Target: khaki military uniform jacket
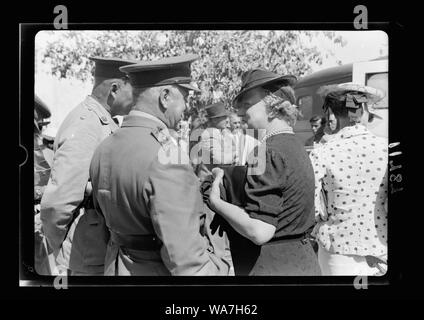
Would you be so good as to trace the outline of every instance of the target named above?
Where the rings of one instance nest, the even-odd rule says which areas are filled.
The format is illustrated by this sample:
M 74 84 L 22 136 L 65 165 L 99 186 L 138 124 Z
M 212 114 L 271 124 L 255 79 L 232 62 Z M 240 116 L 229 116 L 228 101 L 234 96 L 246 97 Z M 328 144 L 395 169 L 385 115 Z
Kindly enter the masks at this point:
M 200 191 L 198 179 L 194 173 L 186 153 L 180 149 L 170 136 L 165 125 L 159 120 L 150 115 L 137 111 L 132 111 L 124 119 L 122 127 L 100 144 L 93 157 L 90 168 L 94 203 L 103 214 L 111 234 L 111 240 L 108 245 L 105 266 L 105 275 L 190 275 L 228 275 L 232 264 L 226 259 L 225 241 L 214 241 L 207 226 L 211 219 L 210 211 L 205 210 Z M 149 237 L 156 238 L 159 245 L 156 249 L 150 250 L 125 246 L 113 240 L 113 234 L 124 240 Z
M 52 271 L 49 262 L 44 236 L 41 231 L 40 212 L 40 202 L 45 188 L 48 182 L 50 174 L 50 169 L 53 157 L 53 151 L 43 144 L 39 134 L 34 134 L 34 215 L 34 267 L 36 272 L 41 275 L 50 275 Z
M 83 203 L 85 192 L 89 179 L 89 165 L 95 149 L 101 141 L 118 128 L 111 116 L 95 98 L 88 96 L 85 100 L 69 113 L 61 125 L 55 139 L 54 146 L 54 156 L 50 179 L 44 193 L 41 203 L 41 218 L 44 232 L 52 249 L 60 250 L 58 258 L 59 264 L 74 271 L 90 273 L 102 272 L 107 243 L 109 236 L 102 217 L 88 205 L 89 201 Z

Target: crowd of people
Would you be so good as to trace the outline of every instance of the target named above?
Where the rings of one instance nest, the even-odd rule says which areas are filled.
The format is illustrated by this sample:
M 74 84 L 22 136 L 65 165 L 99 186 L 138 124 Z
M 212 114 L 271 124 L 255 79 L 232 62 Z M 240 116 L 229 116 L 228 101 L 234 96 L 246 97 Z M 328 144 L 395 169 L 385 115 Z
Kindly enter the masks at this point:
M 382 275 L 387 269 L 387 140 L 373 135 L 366 127 L 373 114 L 372 104 L 385 96 L 380 90 L 351 83 L 323 87 L 319 92 L 324 99 L 323 114 L 310 119 L 314 135 L 305 143 L 314 147 L 309 154 L 293 130 L 300 113 L 293 88 L 297 78 L 263 69 L 251 69 L 241 75 L 241 85 L 232 101 L 222 101 L 208 105 L 199 113 L 190 113 L 186 106 L 191 92 L 200 90 L 192 84 L 190 65 L 199 58 L 192 54 L 150 61 L 140 61 L 95 57 L 95 81 L 92 93 L 66 117 L 57 133 L 51 150 L 40 139 L 45 118 L 50 116 L 47 106 L 37 98 L 35 102 L 35 173 L 36 229 L 35 268 L 39 274 L 65 274 L 73 276 L 160 275 L 236 275 L 303 276 L 326 275 Z M 47 157 L 40 151 L 48 148 L 54 156 Z

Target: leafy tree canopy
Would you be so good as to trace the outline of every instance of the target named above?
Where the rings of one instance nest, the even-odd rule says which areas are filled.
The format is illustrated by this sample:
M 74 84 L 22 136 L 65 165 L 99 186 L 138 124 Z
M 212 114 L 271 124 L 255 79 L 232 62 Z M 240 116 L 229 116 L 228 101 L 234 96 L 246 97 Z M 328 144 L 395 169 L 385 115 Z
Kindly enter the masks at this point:
M 62 78 L 72 77 L 85 81 L 92 81 L 94 61 L 87 59 L 91 56 L 117 57 L 126 59 L 149 60 L 189 53 L 195 53 L 201 57 L 192 64 L 192 78 L 203 92 L 189 103 L 196 109 L 220 100 L 229 105 L 241 85 L 241 73 L 253 68 L 264 68 L 280 74 L 293 74 L 299 78 L 311 72 L 312 64 L 321 65 L 323 58 L 323 52 L 311 44 L 311 40 L 318 35 L 324 36 L 328 40 L 335 45 L 345 45 L 344 40 L 333 32 L 303 31 L 205 31 L 201 30 L 191 31 L 147 31 L 51 31 L 52 37 L 42 49 L 43 63 L 49 63 L 53 75 Z

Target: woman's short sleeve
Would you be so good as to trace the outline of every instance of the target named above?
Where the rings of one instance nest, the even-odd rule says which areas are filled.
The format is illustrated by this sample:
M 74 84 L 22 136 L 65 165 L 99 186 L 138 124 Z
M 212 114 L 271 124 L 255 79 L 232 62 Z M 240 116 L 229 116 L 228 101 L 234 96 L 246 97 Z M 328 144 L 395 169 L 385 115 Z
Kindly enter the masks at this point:
M 285 175 L 286 173 L 284 160 L 280 154 L 274 150 L 270 149 L 266 149 L 266 163 L 265 172 L 259 175 L 247 175 L 245 188 L 246 196 L 246 200 L 245 211 L 249 214 L 251 218 L 259 219 L 276 227 L 278 223 L 278 216 L 282 210 L 283 202 L 284 201 L 282 192 L 285 181 Z

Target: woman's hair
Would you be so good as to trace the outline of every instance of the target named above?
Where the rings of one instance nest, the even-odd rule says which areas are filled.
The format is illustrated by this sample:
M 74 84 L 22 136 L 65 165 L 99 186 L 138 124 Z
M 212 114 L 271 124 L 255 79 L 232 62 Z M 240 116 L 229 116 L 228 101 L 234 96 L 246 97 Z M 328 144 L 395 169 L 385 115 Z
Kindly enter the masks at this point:
M 326 125 L 327 120 L 325 116 L 315 115 L 314 116 L 310 118 L 309 122 L 312 123 L 316 122 L 321 121 L 321 125 L 324 126 Z
M 279 82 L 275 82 L 267 85 L 264 85 L 263 88 L 266 91 L 268 91 L 284 99 L 289 101 L 293 104 L 297 103 L 296 102 L 295 93 L 292 87 L 291 86 L 287 86 Z
M 263 87 L 266 92 L 266 97 L 263 99 L 266 104 L 270 117 L 274 117 L 276 118 L 283 119 L 293 128 L 298 118 L 302 116 L 301 112 L 295 104 L 296 100 L 294 91 L 292 87 L 288 86 L 279 86 L 271 84 Z
M 328 95 L 325 99 L 323 108 L 326 112 L 328 109 L 332 109 L 331 110 L 336 117 L 337 118 L 344 118 L 348 117 L 348 109 L 345 107 L 346 101 L 345 99 Z
M 324 105 L 324 110 L 326 111 L 329 109 L 331 109 L 333 113 L 339 122 L 339 118 L 345 118 L 349 117 L 348 112 L 349 114 L 349 110 L 350 109 L 346 108 L 346 96 L 342 95 L 342 96 L 335 94 L 334 95 L 330 94 L 325 98 Z M 368 113 L 368 122 L 372 122 L 374 119 L 374 114 L 370 113 Z M 364 108 L 367 110 L 366 102 Z

